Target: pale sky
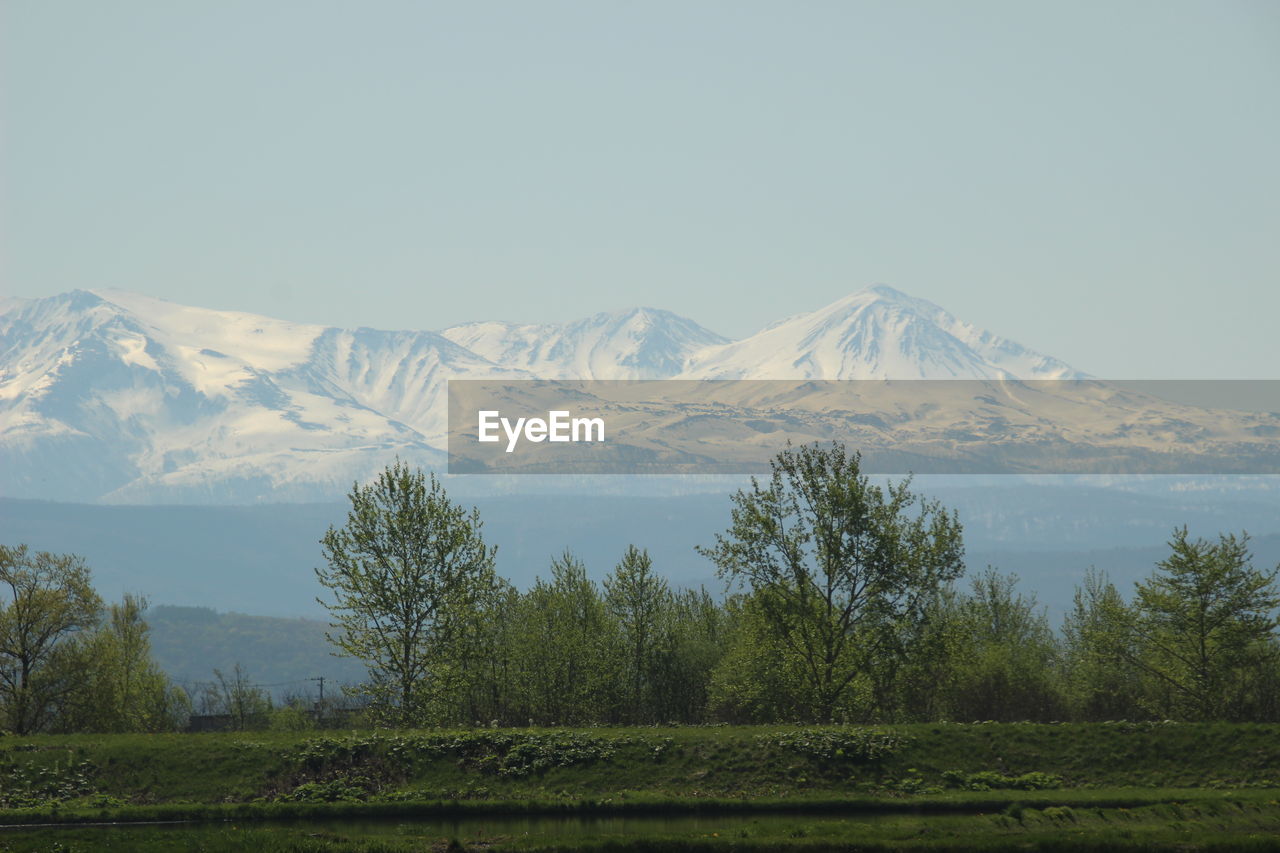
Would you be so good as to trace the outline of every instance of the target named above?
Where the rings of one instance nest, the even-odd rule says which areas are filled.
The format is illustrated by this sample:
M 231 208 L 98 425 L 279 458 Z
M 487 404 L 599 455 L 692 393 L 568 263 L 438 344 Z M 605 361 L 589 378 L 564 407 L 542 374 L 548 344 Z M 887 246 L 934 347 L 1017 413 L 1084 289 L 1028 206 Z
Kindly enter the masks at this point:
M 193 304 L 343 326 L 438 328 L 469 320 L 561 321 L 639 304 L 668 308 L 734 338 L 878 282 L 930 299 L 961 317 L 1106 378 L 1280 378 L 1280 2 L 1252 2 L 908 2 L 657 2 L 361 2 L 0 0 L 0 290 L 33 298 L 76 288 L 124 288 Z

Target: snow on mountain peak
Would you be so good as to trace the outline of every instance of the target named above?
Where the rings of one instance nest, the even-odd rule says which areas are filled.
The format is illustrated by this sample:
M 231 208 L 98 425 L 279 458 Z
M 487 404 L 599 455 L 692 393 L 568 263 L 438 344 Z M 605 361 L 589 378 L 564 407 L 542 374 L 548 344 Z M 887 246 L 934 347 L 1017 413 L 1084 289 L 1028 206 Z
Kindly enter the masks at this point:
M 241 312 L 203 309 L 120 290 L 74 291 L 43 299 L 8 299 L 0 304 L 0 470 L 6 471 L 0 494 L 68 500 L 185 501 L 307 500 L 333 497 L 398 455 L 417 464 L 439 465 L 446 421 L 445 381 L 450 378 L 564 378 L 581 379 L 700 378 L 1060 378 L 1080 375 L 1066 365 L 956 319 L 934 304 L 880 284 L 733 342 L 670 310 L 642 307 L 605 312 L 564 324 L 466 323 L 438 332 L 332 328 Z
M 323 331 L 323 326 L 297 323 L 245 312 L 216 310 L 194 307 L 127 291 L 103 289 L 89 292 L 133 317 L 166 345 L 192 351 L 207 350 L 224 354 L 256 369 L 280 370 L 306 361 L 312 343 Z
M 1000 378 L 1051 379 L 1083 376 L 1068 365 L 958 320 L 930 301 L 910 296 L 882 284 L 856 292 L 812 312 L 794 315 L 743 340 L 708 348 L 692 357 L 681 376 L 688 378 L 804 379 L 901 379 Z
M 0 316 L 0 467 L 6 471 L 3 493 L 67 499 L 204 500 L 213 495 L 235 499 L 316 499 L 340 491 L 398 453 L 426 464 L 438 464 L 445 426 L 444 379 L 451 377 L 528 377 L 525 373 L 500 367 L 434 333 L 333 329 L 245 313 L 190 307 L 125 291 L 80 291 L 13 305 Z
M 603 312 L 568 324 L 517 324 L 494 321 L 463 324 L 443 330 L 440 334 L 496 363 L 518 368 L 547 379 L 637 379 L 670 377 L 679 372 L 690 355 L 704 347 L 726 343 L 726 339 L 675 313 L 659 309 L 640 307 L 611 312 Z

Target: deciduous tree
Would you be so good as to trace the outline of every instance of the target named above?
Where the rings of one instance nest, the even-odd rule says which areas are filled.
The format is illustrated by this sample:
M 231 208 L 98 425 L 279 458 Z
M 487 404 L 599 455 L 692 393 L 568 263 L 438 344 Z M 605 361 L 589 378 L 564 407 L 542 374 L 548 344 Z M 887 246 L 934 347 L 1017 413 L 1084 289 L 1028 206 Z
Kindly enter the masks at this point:
M 334 631 L 327 635 L 342 653 L 365 661 L 372 680 L 362 687 L 385 721 L 401 725 L 419 725 L 431 716 L 431 701 L 455 686 L 448 650 L 465 629 L 479 592 L 491 584 L 496 549 L 484 544 L 478 510 L 467 511 L 450 500 L 438 480 L 398 461 L 367 485 L 355 485 L 349 496 L 351 506 L 345 526 L 329 529 L 321 542 L 327 566 L 316 569 L 317 578 L 333 595 L 333 601 L 319 600 L 332 613 Z
M 78 685 L 58 726 L 62 731 L 145 732 L 173 730 L 184 724 L 190 710 L 190 700 L 181 689 L 171 686 L 167 677 L 152 658 L 149 628 L 144 618 L 147 603 L 144 597 L 126 594 L 121 602 L 111 604 L 98 628 L 85 636 L 78 650 Z
M 576 724 L 604 720 L 610 716 L 617 687 L 617 633 L 596 585 L 587 575 L 584 563 L 568 551 L 552 561 L 550 581 L 539 578 L 521 600 L 518 609 L 516 664 L 521 690 L 521 702 L 529 717 L 540 723 Z
M 30 551 L 24 544 L 14 548 L 0 546 L 0 706 L 6 727 L 20 734 L 38 731 L 50 722 L 69 693 L 78 685 L 79 675 L 68 661 L 82 632 L 96 626 L 103 605 L 90 583 L 90 572 L 81 557 Z
M 662 638 L 661 633 L 669 626 L 665 618 L 671 608 L 671 593 L 665 580 L 653 573 L 651 560 L 647 552 L 630 545 L 613 572 L 604 581 L 606 606 L 616 622 L 624 652 L 621 660 L 626 689 L 624 699 L 625 716 L 634 721 L 650 722 L 655 708 L 652 682 L 656 660 L 656 651 Z
M 957 516 L 909 491 L 909 480 L 879 488 L 860 472 L 860 455 L 838 444 L 785 449 L 772 460 L 772 476 L 765 485 L 753 478 L 750 490 L 739 490 L 733 497 L 730 528 L 711 547 L 699 550 L 715 562 L 723 579 L 749 587 L 772 636 L 797 658 L 807 690 L 807 703 L 814 718 L 829 721 L 854 679 L 874 666 L 892 666 L 899 655 L 903 627 L 918 620 L 938 586 L 963 572 L 961 530 Z
M 1229 694 L 1227 688 L 1236 672 L 1255 663 L 1256 656 L 1273 653 L 1280 593 L 1275 584 L 1280 568 L 1262 572 L 1252 567 L 1247 535 L 1220 534 L 1217 542 L 1189 538 L 1186 526 L 1174 531 L 1169 556 L 1157 564 L 1157 571 L 1146 581 L 1137 583 L 1135 630 L 1141 649 L 1137 662 L 1171 690 L 1183 715 L 1205 720 L 1222 718 L 1228 710 Z
M 1072 608 L 1066 615 L 1063 626 L 1065 687 L 1071 701 L 1073 718 L 1091 721 L 1140 719 L 1150 715 L 1153 709 L 1143 707 L 1144 672 L 1134 663 L 1139 658 L 1134 626 L 1134 611 L 1102 572 L 1090 568 L 1086 573 L 1083 585 L 1076 588 Z

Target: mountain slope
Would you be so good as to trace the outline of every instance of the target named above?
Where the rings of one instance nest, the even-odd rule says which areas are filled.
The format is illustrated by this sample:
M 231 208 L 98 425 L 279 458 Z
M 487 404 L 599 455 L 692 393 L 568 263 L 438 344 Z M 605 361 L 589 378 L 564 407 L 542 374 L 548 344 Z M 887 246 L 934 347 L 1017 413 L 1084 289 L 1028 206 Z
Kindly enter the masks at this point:
M 691 355 L 706 347 L 725 344 L 729 341 L 692 321 L 668 311 L 638 307 L 627 311 L 600 314 L 568 324 L 515 324 L 495 321 L 464 324 L 446 329 L 440 334 L 494 362 L 523 369 L 545 379 L 644 379 L 667 378 L 680 372 Z
M 527 374 L 503 369 L 431 332 L 347 331 L 281 321 L 249 314 L 190 308 L 124 292 L 76 292 L 16 306 L 0 318 L 0 462 L 6 469 L 5 493 L 24 496 L 115 500 L 236 501 L 248 495 L 276 500 L 314 499 L 339 493 L 398 454 L 424 464 L 439 464 L 444 421 L 444 376 L 520 377 Z
M 914 298 L 883 285 L 858 292 L 816 311 L 791 317 L 742 340 L 704 349 L 692 357 L 683 373 L 684 378 L 746 379 L 926 379 L 977 378 L 1064 379 L 1084 376 L 1065 364 L 959 320 L 927 300 Z

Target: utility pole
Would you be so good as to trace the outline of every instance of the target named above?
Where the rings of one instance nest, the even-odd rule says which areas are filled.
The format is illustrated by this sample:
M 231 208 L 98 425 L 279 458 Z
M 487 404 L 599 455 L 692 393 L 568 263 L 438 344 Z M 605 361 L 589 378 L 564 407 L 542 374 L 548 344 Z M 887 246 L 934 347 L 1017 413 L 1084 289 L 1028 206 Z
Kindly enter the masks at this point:
M 319 686 L 319 701 L 317 704 L 317 710 L 319 713 L 323 713 L 324 692 L 324 685 L 326 678 L 322 676 L 309 679 L 314 682 L 318 682 Z

